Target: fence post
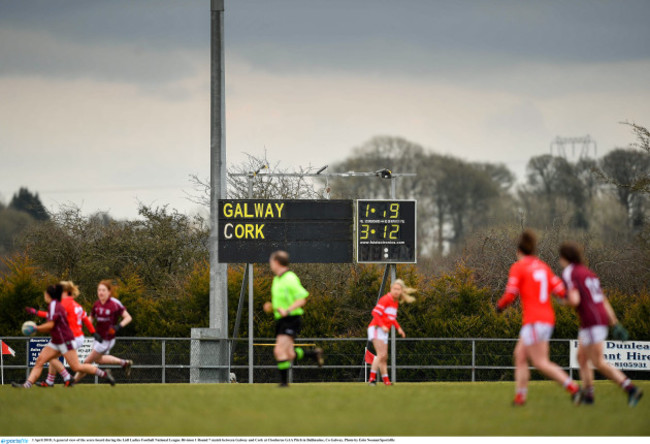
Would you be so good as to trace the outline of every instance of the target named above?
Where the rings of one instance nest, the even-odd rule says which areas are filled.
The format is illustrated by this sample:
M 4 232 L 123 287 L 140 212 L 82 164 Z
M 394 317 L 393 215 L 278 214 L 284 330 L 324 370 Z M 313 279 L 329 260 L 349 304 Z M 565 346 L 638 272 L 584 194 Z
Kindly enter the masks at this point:
M 162 355 L 161 359 L 162 365 L 162 383 L 165 384 L 166 380 L 166 370 L 165 366 L 166 362 L 166 342 L 164 338 L 162 341 Z
M 475 341 L 476 340 L 472 339 L 472 382 L 475 382 Z
M 27 379 L 29 376 L 30 370 L 29 366 L 30 348 L 30 342 L 28 338 L 26 341 L 26 374 L 25 378 Z

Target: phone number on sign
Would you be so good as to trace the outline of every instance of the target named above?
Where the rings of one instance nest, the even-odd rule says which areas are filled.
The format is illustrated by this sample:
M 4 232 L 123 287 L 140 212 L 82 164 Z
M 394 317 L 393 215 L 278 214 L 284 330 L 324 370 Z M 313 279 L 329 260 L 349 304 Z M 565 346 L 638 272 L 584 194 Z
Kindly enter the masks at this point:
M 625 369 L 647 369 L 647 363 L 639 362 L 617 362 L 613 364 L 616 366 L 614 367 Z

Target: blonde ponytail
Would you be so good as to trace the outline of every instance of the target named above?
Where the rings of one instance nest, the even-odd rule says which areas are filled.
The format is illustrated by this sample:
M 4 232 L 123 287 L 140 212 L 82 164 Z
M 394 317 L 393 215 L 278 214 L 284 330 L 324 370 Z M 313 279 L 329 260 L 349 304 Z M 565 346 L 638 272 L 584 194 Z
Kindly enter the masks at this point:
M 74 298 L 78 297 L 80 293 L 80 291 L 77 285 L 76 285 L 71 281 L 61 281 L 60 284 L 63 288 L 63 292 L 67 292 L 69 294 Z
M 392 283 L 402 286 L 402 292 L 400 296 L 400 303 L 412 303 L 416 300 L 415 297 L 411 296 L 413 293 L 417 292 L 417 289 L 406 286 L 405 282 L 401 279 L 397 279 Z

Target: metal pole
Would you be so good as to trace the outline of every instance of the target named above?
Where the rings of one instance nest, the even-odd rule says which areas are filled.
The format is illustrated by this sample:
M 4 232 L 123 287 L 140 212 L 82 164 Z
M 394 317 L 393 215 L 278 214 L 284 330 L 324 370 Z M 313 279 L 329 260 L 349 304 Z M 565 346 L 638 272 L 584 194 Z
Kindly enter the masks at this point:
M 395 328 L 393 325 L 391 328 L 391 381 L 396 382 L 396 333 Z M 391 284 L 395 282 L 396 278 L 396 265 L 391 264 Z
M 0 369 L 1 381 L 1 385 L 4 385 L 4 376 L 3 357 L 4 355 L 2 351 L 2 345 L 3 343 L 1 338 L 0 340 Z
M 166 342 L 163 338 L 162 343 L 162 355 L 161 359 L 162 367 L 162 383 L 165 384 L 166 380 L 166 367 L 165 369 L 166 361 L 166 357 L 165 359 L 166 353 Z
M 475 340 L 472 340 L 472 382 L 475 382 Z
M 254 338 L 253 330 L 254 290 L 253 286 L 254 276 L 253 277 L 254 271 L 253 264 L 247 264 L 249 282 L 248 280 L 248 294 L 249 298 L 248 303 L 248 357 L 249 365 L 248 372 L 249 376 L 248 380 L 249 384 L 254 384 L 254 352 L 253 348 Z M 253 175 L 249 175 L 248 180 L 248 198 L 253 198 Z
M 243 308 L 244 299 L 246 294 L 247 278 L 248 274 L 248 264 L 244 267 L 244 271 L 241 284 L 235 323 L 233 330 L 232 336 L 233 342 L 230 351 L 230 362 L 232 367 L 234 360 L 234 354 L 236 350 L 237 341 L 235 340 L 239 338 L 239 333 Z
M 253 264 L 248 264 L 248 280 L 249 278 L 248 287 L 249 292 L 248 309 L 248 353 L 249 367 L 248 371 L 249 375 L 249 384 L 252 384 L 254 382 L 253 367 L 254 362 L 253 345 L 254 334 L 253 333 L 253 308 L 254 304 L 253 271 Z
M 391 381 L 396 382 L 396 332 L 394 326 L 391 329 Z M 390 179 L 391 199 L 395 199 L 396 193 L 396 181 L 395 177 Z M 391 285 L 395 282 L 396 278 L 396 265 L 391 263 L 390 267 L 391 281 Z
M 225 129 L 225 88 L 224 49 L 224 0 L 211 0 L 211 147 L 211 191 L 210 195 L 211 209 L 211 229 L 209 246 L 210 254 L 210 308 L 209 327 L 216 330 L 216 336 L 221 342 L 217 356 L 217 365 L 228 365 L 227 340 L 228 315 L 227 264 L 218 263 L 218 237 L 219 230 L 218 217 L 219 213 L 218 200 L 226 197 L 226 179 L 227 175 L 226 164 Z M 219 370 L 217 378 L 218 382 L 228 382 L 228 371 Z

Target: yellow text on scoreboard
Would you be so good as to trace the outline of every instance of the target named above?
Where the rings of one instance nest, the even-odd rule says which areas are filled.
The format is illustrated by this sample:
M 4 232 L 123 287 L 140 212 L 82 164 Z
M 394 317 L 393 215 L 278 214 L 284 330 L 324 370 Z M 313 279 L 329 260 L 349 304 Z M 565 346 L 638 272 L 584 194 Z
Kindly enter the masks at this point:
M 233 202 L 235 203 L 228 202 L 223 204 L 222 215 L 225 219 L 282 219 L 283 215 L 284 203 L 272 202 Z M 225 239 L 232 239 L 233 237 L 237 239 L 264 239 L 264 223 L 235 223 L 229 222 L 224 225 L 223 232 Z

